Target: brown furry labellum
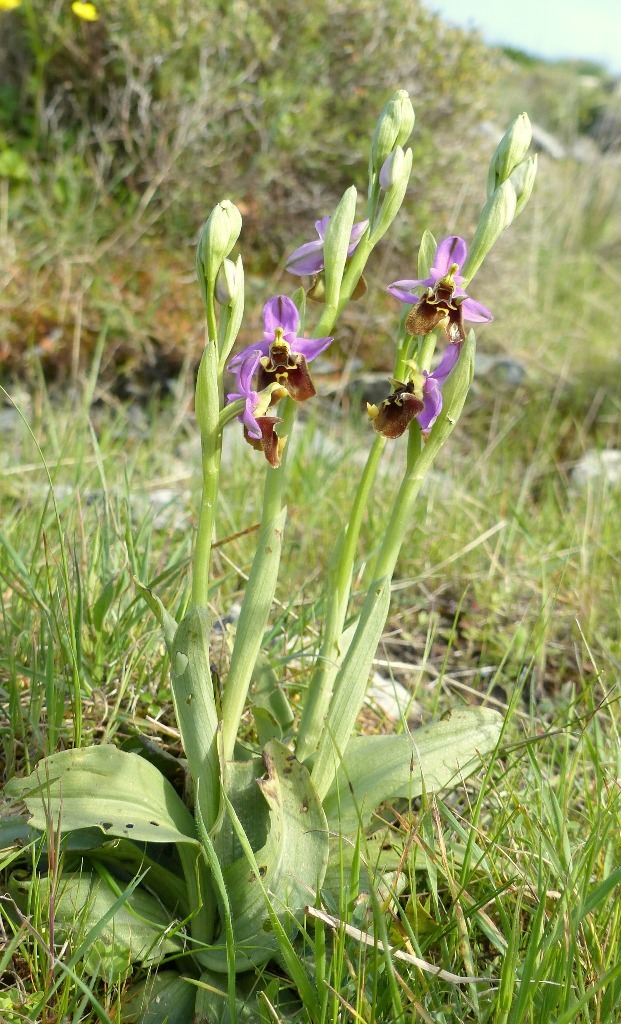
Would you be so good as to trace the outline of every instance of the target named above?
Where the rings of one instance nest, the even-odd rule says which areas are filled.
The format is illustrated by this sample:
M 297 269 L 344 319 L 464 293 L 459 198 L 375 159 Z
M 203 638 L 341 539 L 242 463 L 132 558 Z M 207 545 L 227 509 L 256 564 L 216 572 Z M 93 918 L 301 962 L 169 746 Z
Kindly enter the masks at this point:
M 301 402 L 315 396 L 316 390 L 309 372 L 306 359 L 302 354 L 292 354 L 288 345 L 277 346 L 273 344 L 270 349 L 270 355 L 262 358 L 258 366 L 257 385 L 258 392 L 275 382 L 281 385 L 294 401 Z
M 250 436 L 246 427 L 244 427 L 244 436 L 246 440 L 255 450 L 263 452 L 268 462 L 273 468 L 277 468 L 280 464 L 287 437 L 279 437 L 274 429 L 276 424 L 282 422 L 282 417 L 257 416 L 256 421 L 261 431 L 261 438 L 254 438 Z
M 423 297 L 416 303 L 406 319 L 405 326 L 409 334 L 416 335 L 426 335 L 441 325 L 444 330 L 450 342 L 457 343 L 466 339 L 463 324 L 462 300 L 452 298 L 453 289 L 443 288 L 438 285 L 435 290 L 429 288 Z
M 379 407 L 368 404 L 367 410 L 375 430 L 387 438 L 396 438 L 402 435 L 413 418 L 419 414 L 424 408 L 424 403 L 414 392 L 414 384 L 410 382 L 404 385 L 398 382 L 395 391 L 382 402 Z

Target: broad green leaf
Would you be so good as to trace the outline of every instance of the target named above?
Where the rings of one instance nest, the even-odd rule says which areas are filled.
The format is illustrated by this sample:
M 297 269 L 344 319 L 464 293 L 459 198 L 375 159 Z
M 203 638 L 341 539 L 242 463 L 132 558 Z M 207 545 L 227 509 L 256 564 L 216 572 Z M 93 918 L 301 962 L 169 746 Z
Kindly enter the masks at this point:
M 320 1013 L 320 1006 L 316 990 L 311 981 L 300 958 L 299 951 L 295 949 L 267 890 L 266 886 L 260 882 L 271 929 L 276 939 L 279 959 L 298 991 L 310 1021 L 318 1020 Z M 257 880 L 261 878 L 262 870 L 244 832 L 243 827 L 232 806 L 225 795 L 226 804 L 244 851 L 248 863 Z M 229 983 L 232 972 L 229 965 Z M 232 1008 L 235 1017 L 235 1007 L 233 1001 Z M 268 930 L 267 921 L 263 929 Z
M 355 836 L 332 835 L 329 842 L 329 861 L 323 884 L 324 893 L 333 900 L 335 909 L 339 907 L 339 898 L 343 884 L 349 885 L 352 875 L 354 858 L 359 854 L 360 862 L 357 867 L 355 885 L 356 891 L 368 891 L 379 877 L 397 871 L 402 863 L 404 842 L 403 837 L 391 829 L 385 828 L 370 836 L 363 837 L 360 849 L 357 848 Z M 414 845 L 408 859 L 408 866 L 413 867 L 422 860 L 422 854 L 419 848 Z
M 173 970 L 162 970 L 154 974 L 138 985 L 131 987 L 124 995 L 121 1013 L 121 1024 L 188 1024 L 195 1019 L 194 1014 L 197 990 L 194 984 Z
M 293 723 L 294 717 L 291 707 L 285 694 L 279 683 L 277 674 L 267 658 L 260 653 L 256 664 L 250 691 L 251 705 L 260 745 L 264 747 L 270 739 L 282 739 Z
M 265 772 L 265 765 L 261 757 L 257 756 L 245 761 L 227 762 L 224 767 L 224 789 L 238 816 L 243 823 L 245 832 L 251 845 L 254 850 L 262 848 L 267 839 L 269 824 L 269 810 L 258 786 L 258 780 Z M 229 816 L 225 811 L 218 825 L 218 831 L 213 837 L 213 844 L 223 871 L 242 856 L 242 848 Z
M 95 874 L 67 873 L 56 879 L 36 876 L 23 880 L 21 871 L 12 876 L 9 883 L 11 894 L 22 911 L 28 913 L 32 890 L 36 890 L 39 903 L 46 905 L 52 896 L 56 938 L 61 943 L 69 940 L 70 946 L 77 946 L 92 931 L 84 957 L 87 970 L 112 982 L 125 974 L 130 963 L 139 962 L 153 965 L 167 955 L 181 953 L 184 948 L 183 936 L 170 933 L 172 923 L 170 913 L 151 895 L 138 887 L 119 903 L 119 892 L 104 879 Z
M 415 934 L 419 935 L 430 934 L 440 928 L 440 924 L 436 921 L 420 898 L 414 897 L 410 894 L 407 901 L 404 913 Z M 390 936 L 392 943 L 397 944 L 406 937 L 404 931 L 403 927 L 400 922 L 395 921 L 391 930 Z M 429 898 L 425 902 L 429 902 Z
M 40 833 L 34 829 L 24 814 L 7 813 L 3 813 L 0 819 L 0 850 L 7 850 L 12 847 L 21 848 L 33 842 L 40 837 Z
M 111 744 L 63 751 L 42 760 L 27 778 L 10 780 L 5 789 L 7 795 L 24 800 L 31 815 L 30 825 L 45 831 L 50 817 L 55 829 L 65 832 L 97 826 L 107 835 L 159 843 L 196 842 L 195 823 L 190 813 L 168 781 L 148 762 L 137 755 L 121 751 Z
M 438 721 L 407 734 L 363 736 L 353 737 L 346 748 L 335 779 L 324 801 L 324 808 L 330 829 L 345 835 L 355 833 L 361 823 L 364 828 L 381 802 L 399 797 L 417 797 L 425 790 L 439 790 L 452 783 L 459 784 L 462 778 L 474 771 L 480 762 L 480 757 L 494 748 L 501 733 L 502 719 L 497 712 L 481 708 L 456 708 Z
M 90 863 L 110 865 L 117 875 L 120 871 L 126 872 L 126 877 L 143 875 L 142 885 L 178 916 L 185 918 L 190 915 L 194 908 L 188 896 L 186 881 L 172 868 L 177 868 L 177 863 L 172 855 L 169 859 L 158 846 L 158 856 L 156 860 L 148 854 L 144 843 L 136 843 L 132 840 L 114 838 L 108 841 L 103 837 L 100 828 L 75 832 L 68 835 L 63 843 L 63 848 L 70 853 L 81 848 L 75 845 L 75 837 L 88 836 L 95 832 L 104 842 L 89 852 Z M 160 858 L 168 864 L 160 863 Z
M 282 978 L 276 979 L 266 985 L 263 978 L 261 985 L 257 985 L 257 977 L 253 971 L 240 976 L 236 979 L 235 996 L 235 1009 L 237 1024 L 257 1024 L 265 1019 L 260 1012 L 261 995 L 264 991 L 281 1020 L 281 1014 L 287 1014 L 286 1020 L 301 1007 L 299 997 L 293 990 L 286 987 Z M 205 970 L 198 981 L 194 982 L 197 988 L 195 1014 L 194 1021 L 198 1024 L 232 1024 L 232 1019 L 228 994 L 223 987 L 223 977 L 221 973 Z
M 324 799 L 335 776 L 340 756 L 347 746 L 358 714 L 363 702 L 371 667 L 388 613 L 390 598 L 390 581 L 387 576 L 371 584 L 355 632 L 335 681 L 335 687 L 326 722 L 313 767 L 311 778 L 320 799 Z
M 284 745 L 274 740 L 267 745 L 262 758 L 268 777 L 249 782 L 244 799 L 246 822 L 242 817 L 244 809 L 231 793 L 235 809 L 247 835 L 254 835 L 255 843 L 263 828 L 266 839 L 260 848 L 251 841 L 260 877 L 256 875 L 244 853 L 222 869 L 231 909 L 236 943 L 236 970 L 242 971 L 271 959 L 279 945 L 271 931 L 264 893 L 268 892 L 279 920 L 287 928 L 293 914 L 298 916 L 324 878 L 328 856 L 328 835 L 325 817 L 307 770 Z M 200 961 L 211 970 L 226 971 L 226 952 L 223 946 L 199 956 Z M 249 809 L 252 818 L 247 825 Z
M 186 764 L 177 757 L 165 750 L 159 743 L 140 733 L 133 733 L 118 744 L 119 749 L 131 753 L 137 754 L 154 766 L 164 777 L 168 779 L 175 788 L 182 790 L 186 775 Z
M 176 715 L 191 776 L 194 782 L 205 828 L 210 830 L 216 820 L 220 802 L 220 774 L 217 744 L 218 720 L 209 656 L 210 624 L 209 614 L 202 608 L 194 606 L 185 616 L 177 629 L 171 645 L 171 678 Z
M 286 515 L 286 508 L 282 508 L 273 519 L 263 525 L 259 537 L 236 631 L 227 682 L 223 697 L 222 720 L 223 751 L 226 761 L 231 760 L 252 677 L 263 640 L 277 581 Z
M 325 896 L 333 901 L 334 908 L 338 909 L 343 881 L 347 884 L 353 875 L 354 859 L 359 855 L 359 862 L 352 888 L 357 892 L 369 891 L 373 885 L 383 885 L 381 881 L 398 873 L 404 877 L 404 857 L 407 835 L 396 827 L 383 826 L 370 835 L 363 836 L 358 850 L 357 835 L 331 835 L 328 867 L 322 889 Z M 414 844 L 408 847 L 406 857 L 408 870 L 425 868 L 428 864 L 428 856 L 420 845 Z M 450 868 L 463 864 L 465 846 L 461 843 L 453 841 L 448 849 Z M 443 873 L 443 865 L 439 859 L 438 870 Z
M 231 1010 L 229 996 L 226 990 L 226 980 L 222 974 L 214 971 L 204 970 L 196 984 L 195 1020 L 207 1022 L 211 1024 L 232 1024 Z M 236 982 L 235 991 L 235 1008 L 237 1024 L 255 1024 L 261 1019 L 257 1003 L 257 988 L 255 974 L 242 975 Z

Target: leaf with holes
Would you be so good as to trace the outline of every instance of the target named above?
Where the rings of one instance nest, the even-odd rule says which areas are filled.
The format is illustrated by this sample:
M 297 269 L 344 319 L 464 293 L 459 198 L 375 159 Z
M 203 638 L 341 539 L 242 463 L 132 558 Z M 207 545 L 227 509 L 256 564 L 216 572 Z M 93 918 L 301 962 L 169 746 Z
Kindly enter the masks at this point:
M 96 826 L 107 835 L 158 843 L 197 842 L 194 819 L 171 785 L 152 764 L 135 754 L 124 752 L 111 745 L 62 751 L 42 760 L 27 778 L 10 780 L 4 791 L 8 796 L 24 800 L 31 815 L 29 823 L 37 829 L 46 830 L 51 821 L 55 830 L 65 832 Z

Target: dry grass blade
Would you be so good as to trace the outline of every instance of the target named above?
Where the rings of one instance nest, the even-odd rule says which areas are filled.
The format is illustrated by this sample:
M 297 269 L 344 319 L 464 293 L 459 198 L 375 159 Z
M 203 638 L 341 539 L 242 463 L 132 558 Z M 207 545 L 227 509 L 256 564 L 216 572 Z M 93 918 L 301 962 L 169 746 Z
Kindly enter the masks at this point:
M 462 976 L 449 972 L 413 955 L 386 945 L 374 935 L 347 924 L 338 918 L 328 914 L 312 906 L 306 906 L 305 914 L 324 923 L 334 930 L 343 930 L 347 935 L 365 945 L 378 948 L 381 952 L 388 952 L 393 959 L 402 961 L 433 975 L 438 978 L 455 985 L 478 983 L 486 984 L 499 981 L 499 979 L 487 977 Z

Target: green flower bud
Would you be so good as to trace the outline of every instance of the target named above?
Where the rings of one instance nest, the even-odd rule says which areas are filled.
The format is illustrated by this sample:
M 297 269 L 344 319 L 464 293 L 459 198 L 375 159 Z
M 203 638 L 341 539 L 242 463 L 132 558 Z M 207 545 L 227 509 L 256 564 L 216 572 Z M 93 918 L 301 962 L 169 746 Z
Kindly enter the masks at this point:
M 499 185 L 506 181 L 514 170 L 525 158 L 532 139 L 532 129 L 527 113 L 522 113 L 514 121 L 501 140 L 490 163 L 487 182 L 487 194 L 489 198 Z
M 220 302 L 223 308 L 218 329 L 218 336 L 221 366 L 223 365 L 237 338 L 243 317 L 245 296 L 244 285 L 244 272 L 241 254 L 234 265 L 231 260 L 225 259 L 217 275 L 215 290 L 216 299 Z M 223 298 L 228 301 L 222 302 Z
M 382 203 L 373 222 L 369 241 L 373 245 L 377 244 L 395 218 L 402 204 L 410 177 L 413 157 L 412 150 L 408 149 L 403 155 L 403 159 L 399 159 L 400 167 L 395 181 L 386 193 Z M 401 151 L 399 146 L 394 153 Z
M 215 297 L 220 305 L 226 306 L 232 303 L 237 294 L 238 288 L 238 277 L 236 264 L 225 257 L 218 272 L 215 285 Z
M 379 176 L 380 187 L 383 191 L 387 191 L 395 185 L 399 180 L 404 166 L 405 156 L 403 148 L 398 144 L 383 163 Z
M 530 198 L 534 185 L 537 169 L 537 157 L 536 155 L 521 162 L 512 172 L 509 179 L 515 190 L 517 202 L 514 218 L 518 216 Z
M 516 193 L 511 181 L 507 180 L 500 185 L 488 200 L 481 212 L 468 256 L 462 270 L 465 285 L 471 280 L 491 248 L 501 233 L 514 219 L 516 211 Z
M 203 228 L 199 240 L 197 252 L 197 266 L 199 277 L 213 284 L 220 266 L 235 244 L 241 231 L 242 219 L 237 207 L 229 200 L 224 200 L 215 206 Z
M 411 134 L 415 120 L 415 115 L 407 90 L 398 90 L 384 108 L 378 120 L 373 138 L 371 150 L 371 164 L 374 171 L 379 173 L 384 163 L 396 146 L 403 146 Z

